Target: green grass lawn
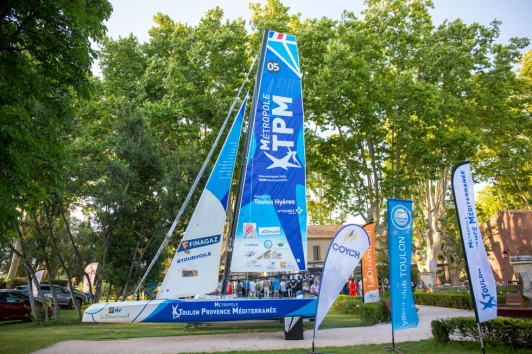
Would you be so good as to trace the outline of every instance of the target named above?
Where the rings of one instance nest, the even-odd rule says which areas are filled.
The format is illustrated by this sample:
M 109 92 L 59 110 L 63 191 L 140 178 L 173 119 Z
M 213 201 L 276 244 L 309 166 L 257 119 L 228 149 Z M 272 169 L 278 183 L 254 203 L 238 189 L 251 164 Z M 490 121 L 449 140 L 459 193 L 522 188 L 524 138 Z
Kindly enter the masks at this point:
M 199 335 L 259 332 L 277 332 L 283 330 L 283 326 L 276 322 L 267 322 L 262 324 L 230 325 L 225 324 L 221 325 L 204 326 L 199 328 L 191 328 L 185 333 L 183 324 L 158 324 L 148 323 L 144 324 L 132 323 L 82 323 L 77 319 L 75 310 L 65 309 L 60 309 L 60 323 L 47 326 L 21 322 L 0 322 L 0 352 L 7 353 L 30 353 L 65 340 L 107 339 Z M 480 347 L 479 343 L 455 343 L 445 346 L 439 346 L 431 339 L 418 342 L 399 343 L 396 347 L 405 349 L 405 353 L 418 353 L 422 354 L 431 353 L 480 353 Z M 331 310 L 321 325 L 319 329 L 349 327 L 359 327 L 363 325 L 357 317 L 333 311 Z M 361 345 L 356 347 L 328 348 L 315 348 L 316 351 L 339 354 L 346 353 L 376 353 L 385 350 L 388 345 Z M 530 351 L 518 351 L 487 347 L 487 353 L 530 353 Z M 305 353 L 309 350 L 280 350 L 278 351 L 263 351 L 255 353 Z M 304 325 L 308 335 L 312 332 L 314 323 L 309 322 Z M 232 353 L 246 353 L 242 351 Z
M 416 342 L 412 342 L 398 343 L 395 347 L 402 350 L 404 354 L 457 354 L 482 353 L 481 348 L 479 343 L 453 343 L 443 346 L 437 344 L 433 339 Z M 391 344 L 380 344 L 378 345 L 364 345 L 341 347 L 315 347 L 315 352 L 335 354 L 365 354 L 384 353 Z M 520 354 L 531 353 L 531 351 L 500 348 L 485 347 L 487 354 L 504 353 L 511 353 Z M 305 354 L 309 352 L 311 348 L 306 349 L 297 349 L 253 352 L 255 354 L 265 354 L 269 353 L 282 354 Z M 224 352 L 224 354 L 243 354 L 248 352 L 242 351 L 235 351 L 231 352 Z M 389 350 L 388 353 L 396 353 Z M 217 354 L 212 352 L 209 354 Z M 221 352 L 216 353 L 221 354 Z
M 7 353 L 30 353 L 40 349 L 65 340 L 108 339 L 196 335 L 261 332 L 276 332 L 281 331 L 285 328 L 278 322 L 266 322 L 261 324 L 231 325 L 226 324 L 220 325 L 204 326 L 197 328 L 190 328 L 186 333 L 184 329 L 185 325 L 177 323 L 173 324 L 163 323 L 82 323 L 77 318 L 75 310 L 69 309 L 59 309 L 60 317 L 60 323 L 47 326 L 17 321 L 5 322 L 0 322 L 0 333 L 1 343 L 0 352 Z M 350 327 L 358 327 L 363 325 L 362 321 L 353 316 L 331 311 L 321 325 L 319 329 Z M 312 330 L 314 323 L 309 321 L 305 326 L 306 330 Z

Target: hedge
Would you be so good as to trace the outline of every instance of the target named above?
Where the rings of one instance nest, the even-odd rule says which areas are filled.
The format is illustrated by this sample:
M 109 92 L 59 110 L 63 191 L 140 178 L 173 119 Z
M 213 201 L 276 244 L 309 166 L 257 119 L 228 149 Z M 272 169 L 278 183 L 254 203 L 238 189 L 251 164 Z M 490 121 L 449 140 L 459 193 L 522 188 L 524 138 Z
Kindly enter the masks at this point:
M 415 304 L 422 305 L 436 306 L 450 308 L 461 309 L 465 309 L 469 310 L 473 308 L 472 307 L 471 297 L 469 293 L 459 294 L 433 293 L 420 293 L 414 292 L 414 300 Z M 499 304 L 505 304 L 505 295 L 498 295 L 497 300 Z
M 26 277 L 18 277 L 14 278 L 14 286 L 28 285 L 27 279 Z M 0 287 L 1 289 L 5 289 L 7 285 L 7 281 L 6 283 L 7 278 L 0 278 Z
M 339 295 L 333 304 L 331 308 L 333 310 L 339 311 L 348 314 L 358 314 L 358 310 L 359 306 L 363 304 L 362 297 L 356 297 L 343 295 Z
M 18 286 L 27 285 L 28 285 L 28 282 L 26 277 L 16 277 L 14 280 L 14 287 Z M 67 286 L 68 280 L 64 279 L 55 279 L 54 281 L 53 279 L 53 284 L 58 285 L 65 287 Z M 0 278 L 0 289 L 5 289 L 7 285 L 6 282 L 6 278 Z M 42 284 L 48 284 L 48 279 L 46 278 L 41 281 Z
M 500 317 L 484 322 L 481 325 L 483 338 L 485 342 L 493 346 L 502 345 L 506 347 L 517 348 L 532 348 L 532 320 L 526 319 Z M 474 317 L 454 317 L 456 318 L 436 319 L 431 322 L 432 333 L 436 343 L 445 344 L 454 339 L 460 341 L 473 339 L 479 341 L 479 336 L 477 324 Z
M 375 325 L 375 324 L 388 321 L 389 316 L 389 312 L 385 304 L 381 301 L 373 303 L 364 304 L 361 297 L 355 297 L 343 295 L 339 295 L 330 309 L 349 314 L 358 315 L 364 323 L 366 325 Z

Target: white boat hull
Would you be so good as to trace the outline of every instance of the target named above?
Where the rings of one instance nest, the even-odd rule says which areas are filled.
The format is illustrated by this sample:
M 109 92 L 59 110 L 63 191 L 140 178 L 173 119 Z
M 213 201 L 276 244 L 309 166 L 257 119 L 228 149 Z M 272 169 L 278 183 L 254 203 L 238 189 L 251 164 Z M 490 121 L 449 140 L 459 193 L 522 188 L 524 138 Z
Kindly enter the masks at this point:
M 233 299 L 176 299 L 106 303 L 92 304 L 84 313 L 82 322 L 111 322 L 184 323 L 205 323 L 276 319 L 280 318 L 298 316 L 314 316 L 316 312 L 316 298 L 279 298 L 260 299 L 246 298 L 235 298 Z

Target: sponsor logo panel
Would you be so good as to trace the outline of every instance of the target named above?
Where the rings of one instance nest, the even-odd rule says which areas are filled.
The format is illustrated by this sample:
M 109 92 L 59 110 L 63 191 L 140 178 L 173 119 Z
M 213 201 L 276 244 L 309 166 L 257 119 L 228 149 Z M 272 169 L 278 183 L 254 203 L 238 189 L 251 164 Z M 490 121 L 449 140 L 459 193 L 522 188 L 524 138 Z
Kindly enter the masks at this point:
M 243 235 L 244 239 L 256 239 L 257 237 L 257 230 L 256 223 L 243 223 Z
M 178 263 L 178 264 L 187 262 L 203 258 L 209 257 L 212 255 L 211 252 L 207 252 L 196 255 L 190 256 L 189 256 L 177 259 L 176 258 L 176 263 Z
M 277 227 L 260 227 L 258 228 L 259 232 L 259 235 L 279 235 L 280 233 L 280 227 L 276 226 Z
M 211 236 L 200 238 L 184 241 L 182 241 L 179 247 L 178 252 L 185 251 L 189 251 L 189 250 L 197 248 L 206 246 L 220 242 L 221 238 L 221 235 L 214 235 L 212 236 Z
M 392 222 L 397 229 L 401 230 L 405 230 L 410 227 L 410 219 L 411 221 L 410 213 L 408 209 L 402 205 L 398 205 L 393 208 L 392 213 Z

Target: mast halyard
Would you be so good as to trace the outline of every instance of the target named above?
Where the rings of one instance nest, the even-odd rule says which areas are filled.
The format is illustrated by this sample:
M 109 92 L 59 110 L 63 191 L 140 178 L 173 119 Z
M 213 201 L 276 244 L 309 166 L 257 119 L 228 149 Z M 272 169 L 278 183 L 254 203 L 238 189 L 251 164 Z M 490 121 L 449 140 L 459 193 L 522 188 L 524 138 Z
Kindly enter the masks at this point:
M 270 30 L 265 28 L 263 37 L 259 61 L 252 101 L 251 112 L 246 133 L 246 137 L 242 160 L 240 173 L 235 202 L 235 207 L 233 210 L 233 215 L 228 242 L 228 246 L 224 271 L 222 282 L 222 294 L 227 294 L 227 286 L 230 279 L 231 270 L 230 270 L 233 253 L 233 249 L 238 223 L 238 212 L 240 209 L 242 201 L 243 190 L 249 156 L 249 148 L 253 132 L 256 113 L 256 109 L 262 76 L 263 72 L 264 62 L 268 41 L 269 34 Z

